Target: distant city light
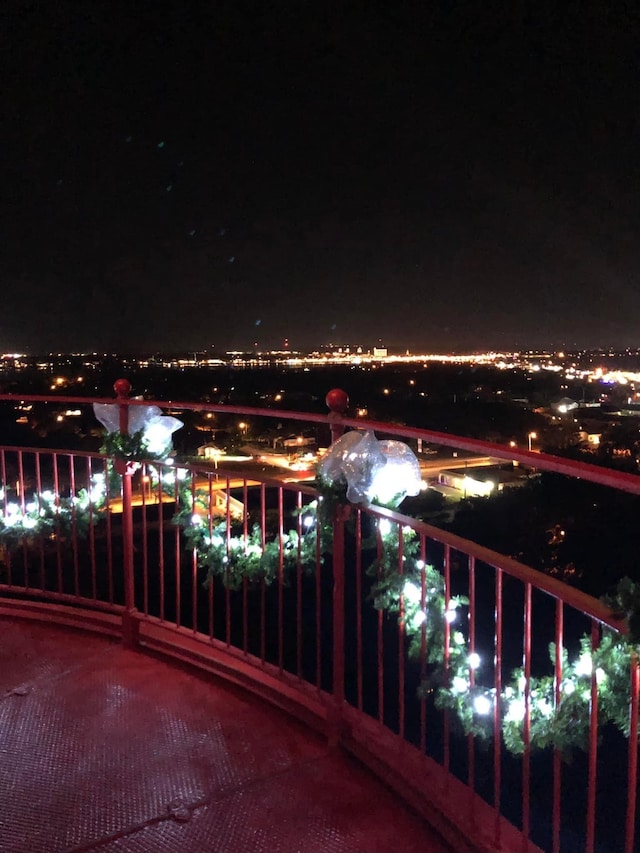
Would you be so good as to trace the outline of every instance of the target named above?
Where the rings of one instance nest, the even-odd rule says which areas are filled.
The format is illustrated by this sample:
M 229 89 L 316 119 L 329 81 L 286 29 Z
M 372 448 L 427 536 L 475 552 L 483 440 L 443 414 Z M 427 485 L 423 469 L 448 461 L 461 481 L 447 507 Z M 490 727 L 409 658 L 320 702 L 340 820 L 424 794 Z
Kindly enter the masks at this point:
M 221 366 L 255 367 L 268 366 L 308 370 L 314 366 L 347 365 L 357 370 L 372 371 L 384 366 L 413 365 L 424 370 L 431 364 L 481 366 L 489 366 L 501 371 L 521 371 L 527 374 L 553 373 L 566 383 L 563 388 L 569 388 L 571 382 L 598 383 L 604 386 L 622 386 L 635 393 L 634 384 L 640 385 L 640 372 L 624 369 L 608 360 L 618 353 L 611 351 L 582 351 L 578 353 L 529 351 L 466 353 L 411 353 L 391 354 L 386 347 L 332 346 L 307 352 L 293 351 L 286 346 L 278 350 L 227 351 L 221 357 L 211 358 L 209 352 L 197 352 L 180 357 L 161 355 L 150 357 L 129 357 L 121 359 L 124 367 L 173 369 L 182 370 Z M 35 369 L 51 373 L 50 390 L 61 390 L 73 382 L 84 383 L 86 378 L 79 374 L 71 379 L 57 374 L 57 370 L 66 370 L 70 364 L 69 356 L 79 359 L 83 370 L 99 370 L 102 359 L 114 356 L 106 353 L 52 353 L 47 357 L 34 358 L 23 353 L 9 352 L 0 356 L 12 370 Z M 554 406 L 561 417 L 584 404 L 565 398 Z M 419 391 L 414 377 L 406 380 L 413 394 L 427 396 L 424 391 Z M 394 387 L 383 387 L 380 392 L 387 398 L 394 394 Z M 285 398 L 281 388 L 272 398 L 276 403 Z M 626 350 L 619 355 L 640 355 L 640 350 Z M 357 408 L 357 417 L 367 417 Z

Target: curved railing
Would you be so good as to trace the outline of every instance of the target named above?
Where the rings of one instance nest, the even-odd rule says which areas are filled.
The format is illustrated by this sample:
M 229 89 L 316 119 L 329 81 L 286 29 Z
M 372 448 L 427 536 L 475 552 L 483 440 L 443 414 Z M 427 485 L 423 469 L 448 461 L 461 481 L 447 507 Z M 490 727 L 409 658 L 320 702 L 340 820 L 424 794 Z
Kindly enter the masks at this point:
M 0 555 L 0 613 L 59 622 L 123 637 L 126 643 L 164 653 L 225 677 L 303 719 L 357 755 L 421 812 L 457 849 L 504 850 L 631 850 L 635 849 L 639 667 L 633 659 L 628 695 L 630 737 L 598 729 L 598 685 L 595 671 L 588 680 L 588 748 L 566 767 L 558 750 L 533 750 L 530 686 L 535 675 L 553 677 L 556 703 L 562 701 L 563 647 L 575 649 L 579 635 L 586 632 L 595 655 L 604 629 L 627 630 L 600 602 L 514 560 L 400 513 L 373 507 L 338 508 L 331 517 L 332 548 L 325 549 L 318 534 L 313 549 L 301 547 L 310 526 L 318 525 L 312 486 L 205 465 L 146 462 L 134 467 L 118 461 L 117 484 L 108 461 L 95 453 L 0 447 L 1 511 L 5 524 L 15 512 L 48 518 L 46 531 L 21 529 Z M 456 595 L 469 598 L 468 607 L 459 609 L 469 653 L 483 660 L 465 675 L 469 686 L 495 699 L 483 711 L 492 738 L 484 742 L 459 730 L 455 713 L 439 705 L 426 677 L 432 665 L 428 619 L 411 626 L 408 589 L 400 587 L 396 615 L 372 606 L 369 587 L 380 580 L 383 565 L 402 578 L 409 546 L 417 556 L 417 609 L 429 615 L 429 565 L 442 573 L 445 612 Z M 338 434 L 345 427 L 374 427 L 380 434 L 416 438 L 576 476 L 633 493 L 640 492 L 640 477 L 455 436 L 344 417 L 340 412 L 324 415 L 163 401 L 160 407 L 304 421 Z M 198 517 L 192 523 L 221 538 L 223 558 L 269 546 L 272 563 L 268 580 L 214 572 L 211 581 L 184 524 L 173 523 L 185 490 Z M 522 755 L 509 754 L 501 730 L 501 697 L 513 667 L 523 668 Z M 87 398 L 1 395 L 0 400 L 87 404 Z M 454 624 L 443 621 L 442 670 L 446 676 Z M 97 474 L 112 482 L 102 507 L 94 493 Z M 142 404 L 120 398 L 125 426 L 127 406 Z M 551 642 L 557 651 L 550 660 L 542 653 Z M 84 489 L 81 502 L 69 500 Z

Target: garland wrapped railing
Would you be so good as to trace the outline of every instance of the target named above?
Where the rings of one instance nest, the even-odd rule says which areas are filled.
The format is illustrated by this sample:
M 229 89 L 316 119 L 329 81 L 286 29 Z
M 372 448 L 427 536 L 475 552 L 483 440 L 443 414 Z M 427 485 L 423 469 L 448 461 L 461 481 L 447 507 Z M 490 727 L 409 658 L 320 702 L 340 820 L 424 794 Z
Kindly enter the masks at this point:
M 493 736 L 495 711 L 498 707 L 504 744 L 515 755 L 525 750 L 524 729 L 526 716 L 530 727 L 529 744 L 533 748 L 555 747 L 566 755 L 574 747 L 586 748 L 589 734 L 589 713 L 594 679 L 597 689 L 599 725 L 614 724 L 625 736 L 629 735 L 629 690 L 632 661 L 640 642 L 640 588 L 628 579 L 621 581 L 614 594 L 605 601 L 615 615 L 624 616 L 630 630 L 626 637 L 606 627 L 595 651 L 590 636 L 582 637 L 578 654 L 572 657 L 562 648 L 562 677 L 559 691 L 553 675 L 531 676 L 528 681 L 521 667 L 512 671 L 499 692 L 484 683 L 482 655 L 471 649 L 464 629 L 469 601 L 464 595 L 448 596 L 442 572 L 420 559 L 419 539 L 411 526 L 401 528 L 402 557 L 400 570 L 398 527 L 364 514 L 370 520 L 369 541 L 377 544 L 377 556 L 366 571 L 372 579 L 370 596 L 375 608 L 401 619 L 409 657 L 419 660 L 426 650 L 426 672 L 418 694 L 435 696 L 435 706 L 455 712 L 463 730 L 483 740 Z M 244 582 L 269 584 L 298 567 L 309 574 L 331 549 L 332 521 L 338 506 L 347 503 L 346 492 L 355 485 L 321 476 L 316 483 L 320 496 L 292 514 L 293 526 L 286 532 L 264 530 L 256 523 L 249 530 L 230 527 L 227 520 L 214 524 L 209 505 L 210 496 L 196 489 L 193 474 L 185 468 L 149 463 L 150 449 L 142 428 L 132 435 L 109 434 L 103 447 L 117 458 L 133 461 L 144 459 L 153 487 L 176 499 L 174 523 L 183 530 L 185 546 L 194 552 L 205 583 L 218 579 L 230 590 L 238 589 Z M 4 500 L 4 511 L 0 515 L 0 544 L 11 549 L 52 533 L 82 535 L 103 516 L 106 488 L 105 475 L 93 476 L 91 488 L 64 499 L 45 489 L 22 504 Z M 552 668 L 556 658 L 555 645 L 548 646 Z
M 93 474 L 91 488 L 79 490 L 77 494 L 67 497 L 62 497 L 47 489 L 31 495 L 22 503 L 5 500 L 5 490 L 0 488 L 0 502 L 4 510 L 0 515 L 0 544 L 10 552 L 19 547 L 27 546 L 40 538 L 56 537 L 67 538 L 74 532 L 79 537 L 85 537 L 90 527 L 95 524 L 104 516 L 105 490 L 105 474 Z
M 632 657 L 637 653 L 639 639 L 637 632 L 640 588 L 628 579 L 623 579 L 606 602 L 616 614 L 626 617 L 631 632 L 626 636 L 605 627 L 597 649 L 593 650 L 591 636 L 582 636 L 578 654 L 571 659 L 566 648 L 562 649 L 560 700 L 556 703 L 556 683 L 553 675 L 530 676 L 528 683 L 523 668 L 517 668 L 510 673 L 499 695 L 494 688 L 483 683 L 484 662 L 480 653 L 470 651 L 468 638 L 463 629 L 467 619 L 468 598 L 454 595 L 446 602 L 444 575 L 418 558 L 419 542 L 414 530 L 405 527 L 402 531 L 402 573 L 399 569 L 398 534 L 385 519 L 377 521 L 382 552 L 368 570 L 375 579 L 372 589 L 373 603 L 378 609 L 402 615 L 409 656 L 418 660 L 426 647 L 428 671 L 419 688 L 420 695 L 434 694 L 436 707 L 454 712 L 464 732 L 485 740 L 493 736 L 494 709 L 497 702 L 505 746 L 515 755 L 524 752 L 524 723 L 528 708 L 530 731 L 529 743 L 532 749 L 557 748 L 567 757 L 575 747 L 588 748 L 592 678 L 594 672 L 597 689 L 599 725 L 613 724 L 628 738 L 630 728 L 629 697 Z M 551 642 L 548 653 L 552 667 L 556 659 L 556 646 Z M 445 635 L 449 634 L 449 647 L 445 656 Z M 445 622 L 449 623 L 450 631 L 444 632 Z

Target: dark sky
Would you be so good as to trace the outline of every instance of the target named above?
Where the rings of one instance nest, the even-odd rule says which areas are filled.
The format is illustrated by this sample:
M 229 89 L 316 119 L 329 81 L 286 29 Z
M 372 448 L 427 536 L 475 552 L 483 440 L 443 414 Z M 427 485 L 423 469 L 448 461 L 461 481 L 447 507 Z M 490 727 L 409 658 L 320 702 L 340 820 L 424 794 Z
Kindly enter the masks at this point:
M 388 0 L 216 2 L 4 0 L 0 9 L 1 295 L 0 350 L 238 348 L 278 346 L 287 336 L 293 349 L 333 342 L 384 343 L 426 350 L 558 346 L 640 346 L 640 132 L 640 5 L 630 2 L 444 2 Z

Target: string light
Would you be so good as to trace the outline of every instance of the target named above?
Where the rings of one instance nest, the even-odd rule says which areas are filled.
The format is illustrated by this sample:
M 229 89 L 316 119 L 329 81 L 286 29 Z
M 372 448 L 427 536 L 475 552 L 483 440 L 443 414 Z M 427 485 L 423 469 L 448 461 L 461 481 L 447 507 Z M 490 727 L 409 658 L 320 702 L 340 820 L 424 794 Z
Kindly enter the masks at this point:
M 481 715 L 487 715 L 491 712 L 493 705 L 492 701 L 485 695 L 479 695 L 474 698 L 474 708 L 477 713 Z

